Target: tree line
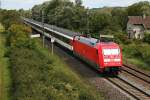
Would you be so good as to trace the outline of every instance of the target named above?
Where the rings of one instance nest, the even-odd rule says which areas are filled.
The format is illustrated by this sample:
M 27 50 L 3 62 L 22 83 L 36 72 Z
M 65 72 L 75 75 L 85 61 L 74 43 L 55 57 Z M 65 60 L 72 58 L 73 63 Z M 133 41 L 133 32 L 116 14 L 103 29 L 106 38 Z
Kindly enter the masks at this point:
M 126 27 L 128 19 L 128 16 L 141 16 L 144 14 L 148 16 L 149 14 L 150 16 L 150 2 L 147 1 L 136 3 L 128 7 L 109 7 L 90 9 L 83 6 L 82 5 L 82 0 L 75 0 L 75 4 L 69 0 L 51 0 L 39 5 L 35 5 L 31 10 L 25 10 L 21 9 L 17 11 L 13 10 L 7 10 L 9 11 L 4 10 L 0 10 L 0 15 L 4 16 L 0 16 L 0 20 L 5 26 L 7 29 L 12 23 L 16 23 L 15 19 L 16 20 L 19 20 L 18 15 L 33 19 L 38 21 L 42 21 L 42 17 L 44 18 L 44 22 L 50 24 L 69 29 L 78 32 L 85 34 L 91 34 L 93 38 L 94 37 L 99 38 L 99 34 L 108 34 L 115 35 L 117 42 L 124 42 L 124 38 L 126 41 L 127 39 Z M 150 41 L 147 38 L 143 40 Z M 118 38 L 120 39 L 118 41 L 117 37 Z M 145 37 L 149 37 L 149 34 L 148 36 Z
M 83 6 L 82 5 L 82 1 L 80 0 L 76 0 L 76 2 L 74 3 L 68 0 L 50 0 L 52 1 L 43 2 L 45 3 L 39 5 L 35 5 L 31 10 L 32 17 L 34 20 L 41 21 L 42 19 L 42 15 L 44 18 L 44 22 L 50 24 L 69 29 L 75 31 L 81 32 L 85 34 L 90 34 L 93 36 L 98 38 L 99 36 L 99 34 L 112 34 L 116 35 L 125 33 L 127 23 L 128 19 L 128 16 L 142 16 L 143 14 L 148 15 L 150 15 L 150 3 L 147 1 L 136 3 L 128 7 L 108 7 L 93 9 L 86 8 Z

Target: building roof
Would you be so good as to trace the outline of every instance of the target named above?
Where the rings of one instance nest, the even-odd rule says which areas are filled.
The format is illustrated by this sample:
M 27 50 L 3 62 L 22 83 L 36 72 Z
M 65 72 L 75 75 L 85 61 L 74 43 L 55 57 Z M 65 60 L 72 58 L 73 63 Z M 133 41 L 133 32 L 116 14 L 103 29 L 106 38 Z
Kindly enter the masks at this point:
M 127 17 L 129 18 L 128 22 L 129 24 L 138 25 L 143 25 L 146 29 L 150 29 L 150 16 L 144 16 L 146 17 L 142 16 L 131 16 Z

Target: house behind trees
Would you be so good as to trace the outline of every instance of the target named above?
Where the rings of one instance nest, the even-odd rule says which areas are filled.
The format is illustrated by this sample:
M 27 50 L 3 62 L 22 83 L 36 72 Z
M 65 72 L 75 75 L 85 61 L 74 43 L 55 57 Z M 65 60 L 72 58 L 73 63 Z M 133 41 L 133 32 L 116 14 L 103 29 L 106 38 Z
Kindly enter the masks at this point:
M 135 39 L 133 38 L 137 39 L 141 39 L 145 36 L 144 35 L 145 32 L 150 33 L 150 16 L 146 16 L 144 15 L 142 16 L 128 16 L 127 31 L 129 39 L 130 38 Z

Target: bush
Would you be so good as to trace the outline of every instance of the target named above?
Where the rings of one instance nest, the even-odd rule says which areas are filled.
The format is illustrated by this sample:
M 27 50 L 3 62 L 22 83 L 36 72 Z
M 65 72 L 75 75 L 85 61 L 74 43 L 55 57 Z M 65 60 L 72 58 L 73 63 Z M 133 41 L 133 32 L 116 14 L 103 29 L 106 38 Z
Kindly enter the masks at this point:
M 115 39 L 114 39 L 116 43 L 125 44 L 126 44 L 126 45 L 131 43 L 131 42 L 128 38 L 125 33 L 121 32 L 116 32 L 114 33 L 115 35 L 114 34 Z
M 48 99 L 60 100 L 61 97 L 61 100 L 84 100 L 84 99 L 88 100 L 92 100 L 97 98 L 99 97 L 93 95 L 88 88 L 80 83 L 71 73 L 67 74 L 64 72 L 66 69 L 65 70 L 59 69 L 59 66 L 60 66 L 64 69 L 65 67 L 59 61 L 59 65 L 58 67 L 58 63 L 56 61 L 52 60 L 54 58 L 49 59 L 37 51 L 32 49 L 24 48 L 14 48 L 11 50 L 10 59 L 12 67 L 13 83 L 13 94 L 14 100 L 27 100 L 25 99 L 34 100 L 50 100 Z
M 149 43 L 150 45 L 150 33 L 145 33 L 145 35 L 143 41 Z
M 136 57 L 140 58 L 142 55 L 140 51 L 140 46 L 138 46 L 133 43 L 129 45 L 125 45 L 123 48 L 123 52 L 128 55 L 127 56 L 127 57 L 132 58 L 132 57 Z
M 150 62 L 150 45 L 146 44 L 142 45 L 140 50 L 142 51 L 140 51 L 142 55 L 142 59 L 146 62 L 147 62 L 149 66 Z
M 0 23 L 0 33 L 5 31 L 5 30 L 4 26 Z
M 139 59 L 148 64 L 150 64 L 150 58 L 149 60 L 150 56 L 150 50 L 149 52 L 150 48 L 150 45 L 149 44 L 145 44 L 141 43 L 137 42 L 139 43 L 131 43 L 133 44 L 123 46 L 123 51 L 127 58 L 134 58 Z
M 20 47 L 34 48 L 34 41 L 29 38 L 30 32 L 31 34 L 31 29 L 28 27 L 24 25 L 20 24 L 13 24 L 9 29 L 9 33 L 10 33 L 8 38 L 8 42 L 11 47 L 15 47 L 22 48 Z

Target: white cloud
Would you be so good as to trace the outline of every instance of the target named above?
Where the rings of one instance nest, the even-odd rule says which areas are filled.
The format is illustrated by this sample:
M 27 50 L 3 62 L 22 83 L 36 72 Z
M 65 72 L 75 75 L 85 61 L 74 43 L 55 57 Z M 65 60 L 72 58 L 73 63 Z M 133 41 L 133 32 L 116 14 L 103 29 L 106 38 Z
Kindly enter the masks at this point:
M 43 3 L 45 1 L 49 1 L 47 0 L 1 0 L 2 4 L 2 8 L 7 9 L 18 9 L 22 8 L 27 9 L 32 8 L 34 5 Z
M 122 7 L 127 6 L 128 6 L 133 4 L 137 2 L 144 1 L 150 1 L 150 0 L 83 0 L 83 4 L 87 7 L 94 8 L 92 7 L 96 8 L 94 7 L 98 7 L 111 6 L 109 7 L 116 6 L 124 6 Z
M 134 3 L 141 1 L 146 1 L 144 0 L 83 0 L 83 5 L 90 8 L 95 8 L 107 6 L 111 7 L 114 6 L 128 6 Z M 51 1 L 49 0 L 1 0 L 2 2 L 2 8 L 9 9 L 18 9 L 22 8 L 27 9 L 32 8 L 34 5 L 43 3 L 45 1 Z M 73 1 L 75 0 L 70 0 Z M 150 0 L 146 0 L 149 1 L 150 1 Z

